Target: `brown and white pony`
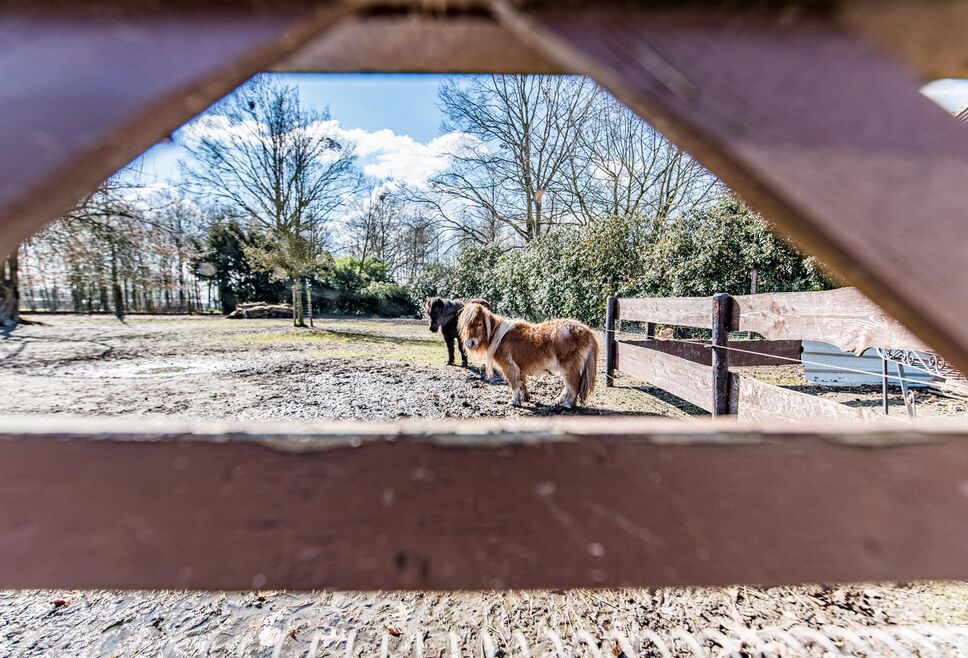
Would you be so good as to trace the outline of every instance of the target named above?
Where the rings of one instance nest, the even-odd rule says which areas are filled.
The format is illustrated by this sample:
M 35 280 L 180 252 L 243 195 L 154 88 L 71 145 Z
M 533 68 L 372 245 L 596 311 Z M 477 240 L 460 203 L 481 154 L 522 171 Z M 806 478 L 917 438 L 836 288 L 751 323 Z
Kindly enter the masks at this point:
M 482 357 L 489 377 L 495 364 L 506 380 L 512 392 L 511 405 L 518 406 L 529 399 L 526 377 L 546 370 L 560 374 L 564 382 L 564 391 L 559 401 L 567 408 L 573 408 L 579 403 L 584 403 L 594 390 L 596 380 L 598 345 L 592 329 L 578 321 L 567 319 L 552 320 L 535 325 L 521 320 L 511 320 L 498 316 L 480 304 L 468 303 L 460 313 L 458 323 L 461 339 L 468 350 Z

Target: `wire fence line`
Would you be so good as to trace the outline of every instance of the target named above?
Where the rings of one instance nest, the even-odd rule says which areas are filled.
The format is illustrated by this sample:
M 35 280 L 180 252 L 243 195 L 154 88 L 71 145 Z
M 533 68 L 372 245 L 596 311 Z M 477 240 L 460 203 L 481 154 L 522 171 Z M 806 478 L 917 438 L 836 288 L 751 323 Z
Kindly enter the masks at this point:
M 641 332 L 631 332 L 613 328 L 605 328 L 604 332 L 607 341 L 614 341 L 618 343 L 648 340 L 693 345 L 710 350 L 714 349 L 757 356 L 774 360 L 782 361 L 792 364 L 807 365 L 867 376 L 876 376 L 869 371 L 831 363 L 824 363 L 807 359 L 790 357 L 737 346 L 723 345 L 714 345 L 707 339 L 693 339 L 665 336 L 660 338 Z M 915 418 L 913 393 L 908 390 L 908 385 L 925 385 L 925 380 L 904 376 L 903 367 L 908 363 L 889 356 L 887 351 L 879 348 L 874 348 L 884 363 L 894 363 L 900 366 L 893 375 L 885 367 L 879 375 L 884 384 L 885 409 L 887 404 L 887 383 L 892 382 L 901 386 L 905 404 L 908 408 L 909 418 Z M 934 378 L 928 385 L 943 392 L 946 396 L 962 401 L 968 402 L 968 390 L 958 383 L 952 384 L 938 374 L 929 371 Z M 771 342 L 764 339 L 764 343 Z

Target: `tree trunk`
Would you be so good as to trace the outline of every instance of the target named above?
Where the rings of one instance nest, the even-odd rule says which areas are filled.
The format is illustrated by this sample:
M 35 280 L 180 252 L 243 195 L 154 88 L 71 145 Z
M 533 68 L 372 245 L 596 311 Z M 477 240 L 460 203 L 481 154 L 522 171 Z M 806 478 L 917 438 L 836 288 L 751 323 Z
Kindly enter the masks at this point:
M 305 327 L 303 308 L 301 302 L 301 287 L 299 278 L 294 278 L 292 285 L 293 322 L 295 327 Z
M 0 327 L 12 327 L 19 323 L 19 289 L 18 280 L 19 246 L 8 256 L 0 262 Z
M 219 301 L 223 315 L 227 315 L 231 313 L 236 309 L 238 301 L 232 290 L 227 283 L 221 281 L 219 282 L 218 291 Z
M 117 263 L 117 252 L 116 247 L 112 242 L 111 251 L 111 276 L 114 313 L 118 320 L 124 320 L 124 301 L 122 289 L 120 284 Z

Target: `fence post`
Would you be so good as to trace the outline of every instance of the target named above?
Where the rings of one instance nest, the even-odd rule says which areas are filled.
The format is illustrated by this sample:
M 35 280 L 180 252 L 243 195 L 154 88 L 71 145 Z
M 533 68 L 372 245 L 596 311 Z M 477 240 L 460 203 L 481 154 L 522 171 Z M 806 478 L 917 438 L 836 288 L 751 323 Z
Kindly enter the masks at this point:
M 615 358 L 615 338 L 614 334 L 617 308 L 617 298 L 614 296 L 609 296 L 607 300 L 606 316 L 605 337 L 606 341 L 605 345 L 606 375 L 605 383 L 606 387 L 612 387 L 614 382 Z
M 712 299 L 712 334 L 713 416 L 727 415 L 729 411 L 729 387 L 730 379 L 728 367 L 728 351 L 720 348 L 727 346 L 730 324 L 730 313 L 731 297 L 725 293 L 716 293 Z
M 307 314 L 309 319 L 309 323 L 310 327 L 314 327 L 313 321 L 312 300 L 310 283 L 308 277 L 304 282 L 305 293 L 306 299 L 306 304 Z

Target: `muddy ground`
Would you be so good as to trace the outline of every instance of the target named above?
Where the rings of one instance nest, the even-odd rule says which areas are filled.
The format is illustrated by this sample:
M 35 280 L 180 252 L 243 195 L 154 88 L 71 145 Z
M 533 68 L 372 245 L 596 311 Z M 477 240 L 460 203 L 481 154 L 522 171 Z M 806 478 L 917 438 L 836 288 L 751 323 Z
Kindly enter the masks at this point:
M 528 383 L 534 401 L 517 410 L 508 405 L 509 392 L 499 378 L 483 383 L 477 368 L 447 367 L 445 343 L 419 320 L 337 319 L 317 320 L 313 329 L 295 329 L 287 320 L 226 320 L 219 317 L 133 316 L 123 324 L 107 316 L 43 316 L 44 325 L 21 327 L 0 343 L 0 413 L 65 413 L 83 415 L 149 415 L 220 419 L 364 419 L 526 416 L 564 413 L 685 417 L 706 414 L 702 410 L 638 381 L 620 378 L 614 388 L 599 386 L 586 408 L 568 413 L 553 404 L 561 389 L 557 377 L 541 376 Z M 836 390 L 807 386 L 799 366 L 737 369 L 775 384 L 831 398 L 849 405 L 879 407 L 880 393 L 876 386 Z M 925 391 L 917 391 L 919 416 L 960 415 L 968 412 L 966 402 Z M 898 414 L 904 409 L 898 389 L 893 391 L 891 403 Z
M 378 655 L 383 641 L 394 655 L 413 655 L 412 634 L 425 638 L 424 657 L 452 657 L 447 633 L 453 630 L 464 653 L 481 656 L 485 630 L 497 651 L 518 654 L 510 632 L 521 630 L 536 657 L 552 648 L 543 634 L 548 627 L 571 641 L 584 630 L 597 642 L 611 629 L 634 635 L 649 627 L 665 637 L 676 627 L 696 632 L 712 626 L 731 638 L 745 628 L 945 624 L 968 624 L 968 585 L 921 583 L 900 586 L 805 587 L 774 589 L 738 588 L 502 593 L 370 593 L 0 592 L 0 656 L 240 656 L 305 655 L 313 647 L 323 655 L 344 655 L 347 638 L 356 632 L 354 655 Z M 0 342 L 0 414 L 132 415 L 222 419 L 355 418 L 523 416 L 563 413 L 552 404 L 561 387 L 552 377 L 541 378 L 530 386 L 535 403 L 513 410 L 503 384 L 482 382 L 476 369 L 445 366 L 445 345 L 419 321 L 335 319 L 318 320 L 313 330 L 297 330 L 284 320 L 232 321 L 209 317 L 133 317 L 123 324 L 107 317 L 45 316 L 43 326 L 22 327 Z M 583 414 L 639 414 L 688 418 L 704 412 L 639 382 L 624 379 L 614 388 L 599 387 Z M 880 394 L 875 390 L 811 391 L 796 366 L 758 371 L 760 378 L 858 405 L 878 406 Z M 962 401 L 919 391 L 920 415 L 960 415 L 966 411 Z M 605 658 L 613 654 L 614 643 L 602 641 Z
M 562 412 L 552 404 L 562 388 L 550 375 L 530 382 L 534 402 L 519 409 L 508 407 L 509 392 L 499 379 L 484 383 L 477 367 L 446 366 L 447 350 L 439 334 L 432 334 L 421 320 L 318 319 L 312 329 L 294 329 L 287 320 L 227 320 L 211 317 L 131 317 L 123 324 L 109 317 L 46 316 L 43 326 L 22 327 L 0 343 L 0 389 L 9 392 L 0 413 L 65 413 L 87 415 L 153 415 L 227 419 L 291 419 L 340 418 L 373 419 L 544 415 Z M 635 381 L 608 390 L 602 385 L 582 414 L 639 414 L 680 417 L 699 412 L 658 391 L 642 396 Z

